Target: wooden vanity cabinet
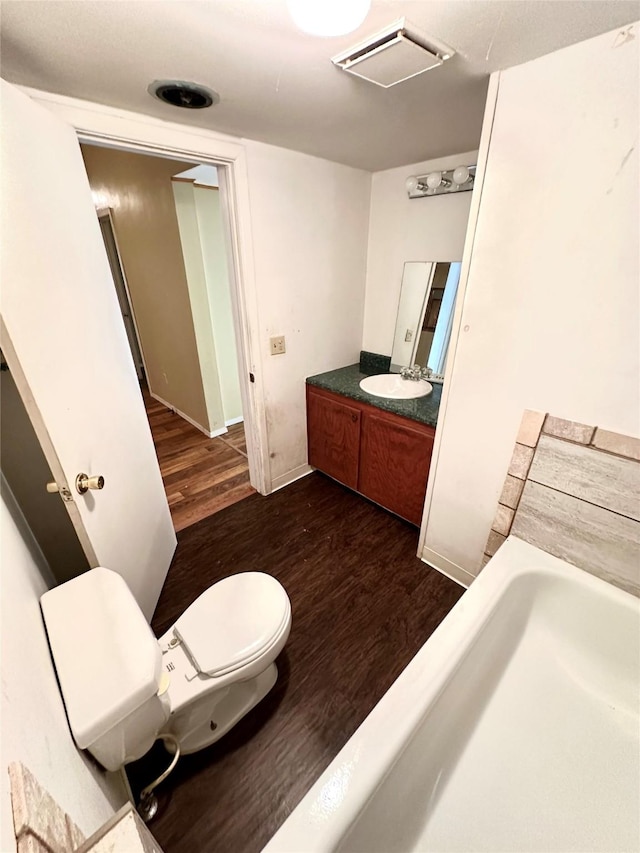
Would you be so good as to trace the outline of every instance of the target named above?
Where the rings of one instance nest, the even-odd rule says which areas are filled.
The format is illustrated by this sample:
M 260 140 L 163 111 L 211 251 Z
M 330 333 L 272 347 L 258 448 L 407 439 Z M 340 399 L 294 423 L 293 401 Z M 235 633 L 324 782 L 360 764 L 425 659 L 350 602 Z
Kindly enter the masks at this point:
M 360 467 L 358 489 L 365 496 L 418 526 L 421 522 L 435 433 L 434 429 L 426 425 L 407 420 L 387 412 L 374 410 L 363 412 L 360 445 Z
M 435 428 L 307 384 L 307 411 L 309 464 L 414 524 L 419 525 L 421 521 L 435 433 Z
M 308 459 L 310 465 L 322 471 L 352 489 L 358 489 L 360 429 L 361 414 L 357 403 L 323 390 L 307 386 L 307 413 Z

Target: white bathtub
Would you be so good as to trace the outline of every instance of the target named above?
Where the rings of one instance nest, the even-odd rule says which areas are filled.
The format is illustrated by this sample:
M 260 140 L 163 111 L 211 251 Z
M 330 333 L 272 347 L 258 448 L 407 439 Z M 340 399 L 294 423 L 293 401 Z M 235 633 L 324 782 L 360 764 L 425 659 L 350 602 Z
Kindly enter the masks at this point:
M 638 851 L 640 847 L 640 602 L 634 597 L 511 536 L 449 614 L 265 848 L 263 853 L 438 851 L 532 853 L 547 851 Z

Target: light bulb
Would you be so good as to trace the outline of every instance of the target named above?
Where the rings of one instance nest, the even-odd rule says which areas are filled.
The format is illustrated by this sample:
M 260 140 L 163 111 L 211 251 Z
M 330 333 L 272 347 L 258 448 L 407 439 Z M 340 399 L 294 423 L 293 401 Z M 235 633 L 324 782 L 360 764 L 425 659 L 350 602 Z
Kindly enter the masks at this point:
M 348 34 L 356 29 L 361 25 L 369 11 L 371 0 L 287 0 L 287 4 L 291 17 L 298 28 L 307 33 L 318 36 L 336 36 Z
M 452 177 L 455 184 L 459 185 L 463 185 L 469 180 L 470 174 L 468 167 L 464 166 L 459 166 L 454 169 Z
M 441 185 L 442 181 L 442 173 L 438 171 L 439 172 L 433 172 L 428 175 L 426 181 L 427 186 L 431 189 L 436 189 Z
M 409 176 L 405 183 L 406 189 L 408 193 L 413 193 L 417 191 L 419 184 L 418 178 L 415 176 Z

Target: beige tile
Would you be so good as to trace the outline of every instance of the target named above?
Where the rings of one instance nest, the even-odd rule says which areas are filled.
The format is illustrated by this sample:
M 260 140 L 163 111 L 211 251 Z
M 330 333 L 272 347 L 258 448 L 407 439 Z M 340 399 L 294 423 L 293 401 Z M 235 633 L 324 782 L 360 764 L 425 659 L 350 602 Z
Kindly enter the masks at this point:
M 509 535 L 510 530 L 514 515 L 514 510 L 499 503 L 491 530 L 493 530 L 501 534 L 505 537 Z
M 16 839 L 29 834 L 35 836 L 47 846 L 52 853 L 69 853 L 71 842 L 68 834 L 67 815 L 27 768 L 18 761 L 9 766 L 14 824 Z
M 535 447 L 537 443 L 545 418 L 545 413 L 525 409 L 516 440 L 519 443 L 531 447 Z
M 483 569 L 487 564 L 491 558 L 491 556 L 485 553 L 486 554 L 483 554 L 481 565 L 481 569 Z
M 489 534 L 485 551 L 488 556 L 493 556 L 506 539 L 506 537 L 493 530 Z
M 592 441 L 593 445 L 598 448 L 619 455 L 624 456 L 631 459 L 640 460 L 640 439 L 598 428 L 597 427 Z
M 547 415 L 543 428 L 544 433 L 560 438 L 582 444 L 589 444 L 594 434 L 595 427 Z
M 115 853 L 115 851 L 126 851 L 126 853 L 164 853 L 155 838 L 130 803 L 124 806 L 114 815 L 87 840 L 75 853 Z
M 640 550 L 640 522 L 537 483 L 527 481 L 511 532 L 519 538 L 636 595 L 640 595 L 640 577 L 638 573 L 638 554 Z
M 51 853 L 50 848 L 39 840 L 36 836 L 26 833 L 21 836 L 17 841 L 17 853 Z
M 514 450 L 512 457 L 507 474 L 525 481 L 533 456 L 534 452 L 533 448 L 520 444 L 516 444 Z
M 507 475 L 499 501 L 499 503 L 516 510 L 518 505 L 524 484 L 524 480 L 508 475 Z
M 540 438 L 528 476 L 528 482 L 536 482 L 640 522 L 640 465 L 637 461 L 602 451 L 591 446 L 587 446 L 545 435 Z
M 69 816 L 70 815 L 66 815 L 67 831 L 71 850 L 75 850 L 83 844 L 85 840 L 85 835 Z

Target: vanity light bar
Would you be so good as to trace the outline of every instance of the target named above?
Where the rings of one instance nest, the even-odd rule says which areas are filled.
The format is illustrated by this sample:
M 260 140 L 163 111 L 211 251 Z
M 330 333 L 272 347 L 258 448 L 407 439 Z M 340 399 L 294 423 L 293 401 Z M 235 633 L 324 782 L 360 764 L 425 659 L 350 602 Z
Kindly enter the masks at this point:
M 434 196 L 449 193 L 454 193 L 472 190 L 474 185 L 476 170 L 476 165 L 461 165 L 451 170 L 435 171 L 425 175 L 408 177 L 405 185 L 410 199 L 421 198 L 427 196 Z

